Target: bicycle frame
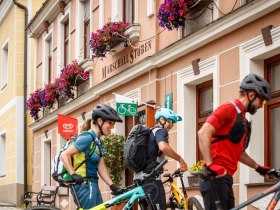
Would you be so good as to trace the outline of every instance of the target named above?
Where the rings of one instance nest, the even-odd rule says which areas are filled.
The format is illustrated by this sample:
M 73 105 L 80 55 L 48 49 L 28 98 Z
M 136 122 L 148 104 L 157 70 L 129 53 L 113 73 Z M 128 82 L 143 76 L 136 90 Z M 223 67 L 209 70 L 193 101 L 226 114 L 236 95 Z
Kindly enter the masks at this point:
M 230 209 L 233 210 L 238 210 L 244 207 L 249 205 L 254 202 L 270 194 L 275 192 L 275 193 L 268 206 L 267 207 L 268 210 L 273 210 L 277 204 L 280 198 L 280 182 L 278 182 L 278 183 L 272 186 L 264 191 L 260 193 L 248 200 L 240 204 L 234 208 Z
M 114 204 L 124 200 L 127 198 L 129 198 L 129 199 L 126 204 L 124 208 L 127 209 L 131 209 L 134 203 L 140 198 L 144 198 L 146 195 L 143 188 L 140 186 L 137 187 L 127 192 L 115 197 L 110 200 L 103 203 L 95 207 L 88 209 L 91 210 L 104 210 L 108 208 L 109 207 L 113 206 Z
M 137 182 L 136 181 L 136 185 L 131 186 L 125 189 L 130 190 L 128 191 L 123 193 L 101 204 L 87 210 L 105 210 L 109 207 L 121 202 L 121 201 L 125 201 L 126 203 L 124 209 L 129 210 L 130 210 L 134 203 L 140 198 L 148 198 L 152 208 L 154 210 L 155 208 L 149 196 L 149 194 L 146 194 L 142 186 Z M 149 174 L 148 174 L 143 178 L 146 179 L 153 175 L 158 176 L 162 171 L 163 166 L 169 161 L 165 160 L 164 160 Z M 74 188 L 74 183 L 71 183 L 69 187 L 70 187 L 71 192 L 75 203 L 78 207 L 78 210 L 85 210 L 79 206 L 81 206 L 78 200 L 77 195 Z
M 179 205 L 182 205 L 182 202 L 185 210 L 186 208 L 187 210 L 187 205 L 188 199 L 187 195 L 183 195 L 185 194 L 176 186 L 174 182 L 170 182 L 171 189 L 173 194 Z M 181 197 L 183 198 L 183 202 L 182 201 L 180 198 Z
M 168 176 L 168 179 L 163 182 L 164 185 L 167 182 L 169 182 L 171 189 L 172 193 L 174 196 L 177 202 L 181 207 L 183 203 L 184 209 L 187 209 L 188 200 L 188 196 L 186 191 L 185 188 L 182 176 L 179 176 L 180 178 L 181 183 L 183 191 L 183 192 L 180 190 L 174 182 L 174 178 L 172 176 Z M 183 198 L 183 201 L 180 199 Z

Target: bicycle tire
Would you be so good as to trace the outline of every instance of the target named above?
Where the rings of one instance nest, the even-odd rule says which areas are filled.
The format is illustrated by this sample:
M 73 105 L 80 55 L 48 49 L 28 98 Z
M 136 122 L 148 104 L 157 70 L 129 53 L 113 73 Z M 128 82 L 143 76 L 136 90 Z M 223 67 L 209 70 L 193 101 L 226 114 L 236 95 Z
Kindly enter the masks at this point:
M 203 210 L 203 208 L 201 204 L 200 203 L 197 198 L 193 197 L 190 197 L 188 200 L 188 210 L 196 210 L 194 209 L 199 210 Z
M 60 209 L 53 206 L 34 206 L 32 207 L 24 209 L 26 210 L 60 210 Z

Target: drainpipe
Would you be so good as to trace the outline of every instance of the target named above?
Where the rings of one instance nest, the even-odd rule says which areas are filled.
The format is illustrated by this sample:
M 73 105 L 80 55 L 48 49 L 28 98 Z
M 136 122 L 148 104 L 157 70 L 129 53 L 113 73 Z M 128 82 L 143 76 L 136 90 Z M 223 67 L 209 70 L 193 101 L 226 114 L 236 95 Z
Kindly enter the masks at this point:
M 24 37 L 24 98 L 23 102 L 24 112 L 24 134 L 23 138 L 24 144 L 24 192 L 27 192 L 27 126 L 27 118 L 26 113 L 27 111 L 25 101 L 26 103 L 27 97 L 27 31 L 25 29 Z M 16 1 L 18 0 L 13 0 L 13 3 L 25 11 L 25 25 L 24 30 L 25 28 L 26 29 L 28 22 L 28 11 L 27 7 L 18 2 Z

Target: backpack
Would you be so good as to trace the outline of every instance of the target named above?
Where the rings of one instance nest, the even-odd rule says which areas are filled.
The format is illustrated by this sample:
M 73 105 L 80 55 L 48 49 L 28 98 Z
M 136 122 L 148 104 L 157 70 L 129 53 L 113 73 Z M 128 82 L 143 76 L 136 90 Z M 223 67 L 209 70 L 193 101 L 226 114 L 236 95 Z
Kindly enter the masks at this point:
M 138 124 L 133 127 L 128 136 L 125 143 L 124 148 L 124 164 L 126 168 L 136 173 L 144 169 L 148 164 L 147 153 L 147 149 L 150 133 L 152 132 L 155 134 L 157 130 L 161 129 L 163 128 L 154 127 L 150 129 L 140 124 Z
M 246 131 L 247 128 L 247 135 L 245 139 L 244 146 L 244 151 L 248 146 L 250 141 L 251 129 L 251 122 L 247 122 L 243 119 L 242 114 L 240 110 L 237 106 L 234 101 L 230 101 L 234 106 L 237 112 L 237 117 L 233 126 L 230 131 L 227 135 L 216 135 L 212 137 L 216 138 L 210 143 L 213 144 L 222 140 L 229 139 L 232 143 L 237 144 L 241 141 L 245 131 Z
M 85 162 L 91 157 L 94 152 L 96 148 L 95 136 L 93 132 L 87 131 L 83 131 L 79 136 L 83 134 L 90 134 L 93 139 L 93 141 L 91 145 L 91 150 L 87 156 L 86 157 L 84 152 L 81 152 L 73 156 L 72 161 L 73 167 L 77 174 L 84 176 L 86 176 L 86 166 Z M 52 161 L 52 176 L 55 181 L 59 181 L 59 178 L 67 179 L 67 180 L 71 179 L 71 177 L 67 170 L 64 166 L 63 163 L 60 158 L 62 153 L 72 145 L 74 144 L 75 140 L 71 140 L 73 141 L 67 141 L 66 143 L 60 151 L 59 154 L 56 155 Z

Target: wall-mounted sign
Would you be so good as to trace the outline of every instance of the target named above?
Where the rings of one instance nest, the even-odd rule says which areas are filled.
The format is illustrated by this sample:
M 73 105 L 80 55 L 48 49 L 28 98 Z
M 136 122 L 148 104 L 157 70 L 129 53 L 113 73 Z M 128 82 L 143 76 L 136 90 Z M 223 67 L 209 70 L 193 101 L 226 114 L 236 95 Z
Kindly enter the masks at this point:
M 111 76 L 110 75 L 110 74 L 118 69 L 123 66 L 129 63 L 132 65 L 136 58 L 144 54 L 152 48 L 151 40 L 150 40 L 137 47 L 139 48 L 133 49 L 128 53 L 122 57 L 117 60 L 116 60 L 110 64 L 103 67 L 102 68 L 102 80 L 104 80 Z
M 166 94 L 165 97 L 164 107 L 167 108 L 171 109 L 172 111 L 173 107 L 172 105 L 173 103 L 173 93 L 168 93 L 170 94 Z
M 119 115 L 128 116 L 138 116 L 138 105 L 136 101 L 128 97 L 122 95 L 116 94 L 115 93 L 116 99 L 116 108 Z
M 78 120 L 75 118 L 71 118 L 73 117 L 66 116 L 59 114 L 58 115 L 58 133 L 63 136 L 67 139 L 70 140 L 76 138 L 77 138 L 78 130 Z

